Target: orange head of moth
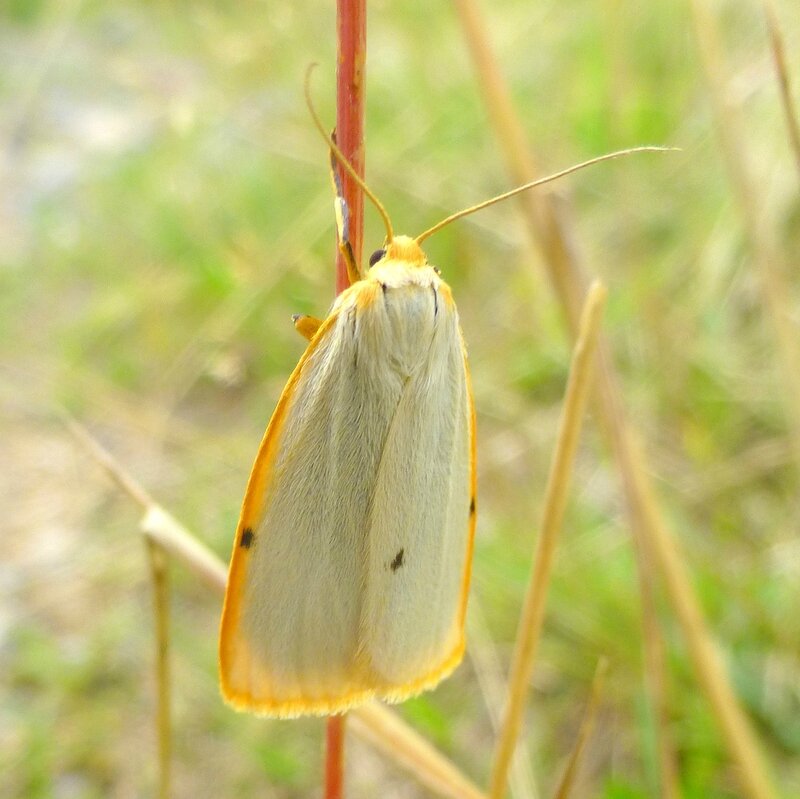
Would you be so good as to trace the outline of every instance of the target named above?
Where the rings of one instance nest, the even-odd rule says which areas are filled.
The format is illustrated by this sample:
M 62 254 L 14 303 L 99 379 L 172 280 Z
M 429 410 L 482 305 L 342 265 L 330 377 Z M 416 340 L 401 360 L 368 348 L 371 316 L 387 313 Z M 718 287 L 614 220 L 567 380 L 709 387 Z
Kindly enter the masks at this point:
M 409 266 L 422 267 L 427 265 L 427 257 L 415 239 L 404 235 L 397 235 L 387 242 L 382 249 L 376 251 L 370 259 L 370 266 L 374 266 L 379 260 L 401 261 Z

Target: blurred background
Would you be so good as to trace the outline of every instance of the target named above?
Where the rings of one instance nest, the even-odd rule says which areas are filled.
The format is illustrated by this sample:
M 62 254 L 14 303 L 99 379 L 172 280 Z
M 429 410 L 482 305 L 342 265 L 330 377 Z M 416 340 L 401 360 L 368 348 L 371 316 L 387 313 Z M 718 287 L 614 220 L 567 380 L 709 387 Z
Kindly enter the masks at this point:
M 319 61 L 313 90 L 323 119 L 334 120 L 335 18 L 331 5 L 306 2 L 154 2 L 9 0 L 0 7 L 0 438 L 2 442 L 0 548 L 0 797 L 151 797 L 157 788 L 152 593 L 137 509 L 67 434 L 56 409 L 72 412 L 162 504 L 226 561 L 252 459 L 278 396 L 305 344 L 290 325 L 293 312 L 323 315 L 332 300 L 334 229 L 326 149 L 312 125 L 301 94 L 305 67 Z M 798 399 L 780 352 L 759 266 L 767 258 L 781 277 L 785 332 L 798 327 L 799 186 L 760 2 L 704 2 L 720 46 L 717 94 L 712 93 L 690 3 L 506 1 L 483 5 L 486 28 L 542 174 L 619 147 L 666 143 L 682 152 L 630 157 L 571 176 L 555 186 L 576 255 L 611 291 L 605 321 L 627 414 L 643 440 L 663 513 L 682 548 L 703 608 L 723 648 L 736 693 L 747 711 L 785 796 L 800 796 L 800 544 L 798 536 Z M 467 659 L 448 682 L 398 710 L 481 785 L 489 775 L 495 686 L 507 670 L 537 527 L 572 347 L 561 309 L 517 207 L 512 201 L 453 225 L 429 241 L 427 253 L 454 289 L 469 349 L 479 428 L 479 514 Z M 645 688 L 639 579 L 618 474 L 590 407 L 553 578 L 523 746 L 533 779 L 514 796 L 551 796 L 572 747 L 599 656 L 611 661 L 598 719 L 575 795 L 625 799 L 658 796 L 657 725 Z M 402 233 L 417 234 L 444 216 L 512 186 L 486 111 L 455 8 L 449 3 L 369 3 L 367 177 Z M 323 721 L 267 721 L 233 713 L 218 697 L 215 654 L 220 598 L 177 563 L 171 568 L 175 797 L 319 796 Z M 667 725 L 684 798 L 743 795 L 655 571 L 653 585 L 666 656 Z M 427 796 L 409 776 L 354 739 L 348 750 L 348 796 Z M 796 91 L 800 81 L 800 20 L 794 0 L 775 4 Z M 715 121 L 715 95 L 751 191 L 743 213 Z M 368 206 L 365 254 L 381 245 L 382 226 Z M 768 259 L 751 234 L 754 226 L 771 246 Z

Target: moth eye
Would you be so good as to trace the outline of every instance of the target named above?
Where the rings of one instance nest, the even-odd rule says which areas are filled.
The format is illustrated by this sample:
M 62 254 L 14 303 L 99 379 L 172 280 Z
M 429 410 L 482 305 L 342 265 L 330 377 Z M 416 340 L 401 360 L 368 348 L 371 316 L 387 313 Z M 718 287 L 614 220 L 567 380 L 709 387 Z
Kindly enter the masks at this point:
M 373 266 L 384 257 L 386 253 L 385 249 L 379 249 L 372 253 L 369 259 L 369 265 Z

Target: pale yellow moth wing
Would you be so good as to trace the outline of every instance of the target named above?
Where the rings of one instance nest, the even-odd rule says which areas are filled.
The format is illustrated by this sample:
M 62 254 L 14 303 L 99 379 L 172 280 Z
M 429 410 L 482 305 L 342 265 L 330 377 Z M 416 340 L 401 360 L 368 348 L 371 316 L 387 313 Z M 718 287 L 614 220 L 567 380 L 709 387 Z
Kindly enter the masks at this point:
M 455 665 L 461 655 L 472 526 L 467 517 L 474 486 L 471 409 L 460 337 L 449 291 L 430 268 L 406 268 L 396 262 L 388 274 L 361 281 L 342 294 L 293 373 L 269 425 L 249 483 L 232 560 L 220 639 L 221 681 L 224 695 L 235 706 L 280 716 L 340 711 L 375 694 L 395 699 L 435 682 Z M 423 473 L 408 473 L 413 435 L 441 435 L 441 443 L 419 453 L 440 463 L 432 479 L 440 495 L 408 493 L 421 487 Z M 391 568 L 401 536 L 398 520 L 424 529 L 425 545 L 412 536 L 408 553 L 420 553 L 406 567 Z M 405 508 L 431 501 L 441 507 L 435 514 Z M 389 623 L 391 614 L 397 617 L 396 635 L 374 626 Z M 389 575 L 406 579 L 392 584 L 375 572 L 381 566 Z M 422 590 L 422 600 L 411 593 L 404 611 L 402 591 Z M 426 588 L 420 581 L 429 577 L 439 585 Z M 434 427 L 423 420 L 433 410 Z M 444 566 L 444 556 L 453 554 L 453 564 Z M 455 421 L 443 422 L 442 417 L 455 414 Z
M 374 362 L 381 345 L 374 342 L 367 349 L 358 330 L 358 318 L 380 286 L 364 280 L 342 294 L 314 338 L 289 381 L 268 428 L 247 489 L 229 579 L 220 640 L 221 683 L 224 696 L 235 706 L 278 716 L 331 712 L 375 693 L 358 669 L 359 631 L 366 577 L 366 533 L 368 509 L 382 447 L 404 383 L 399 374 Z
M 264 638 L 272 632 L 268 624 L 263 631 L 252 632 L 252 594 L 270 583 L 271 567 L 281 565 L 280 552 L 274 555 L 279 560 L 263 565 L 265 550 L 263 543 L 267 504 L 277 477 L 279 481 L 292 476 L 287 466 L 285 429 L 292 416 L 314 406 L 307 396 L 316 392 L 320 401 L 324 402 L 326 389 L 330 388 L 322 377 L 320 366 L 331 360 L 339 343 L 335 335 L 340 316 L 334 311 L 319 328 L 287 383 L 265 433 L 248 482 L 232 554 L 221 624 L 219 648 L 221 689 L 227 701 L 239 708 L 283 715 L 306 712 L 302 687 L 295 684 L 288 689 L 282 685 L 282 671 L 262 653 Z M 285 537 L 294 531 L 291 525 L 278 533 L 271 549 L 288 549 L 290 558 L 285 562 L 286 577 L 271 581 L 276 606 L 269 612 L 279 625 L 288 604 L 288 624 L 296 622 L 294 611 L 302 612 L 302 602 L 294 599 L 289 589 L 279 596 L 280 588 L 291 589 L 290 576 L 303 577 L 306 563 L 298 564 Z M 291 674 L 292 645 L 283 629 L 283 635 L 275 637 L 273 651 L 289 646 L 282 658 L 289 661 L 287 674 Z M 323 458 L 326 453 L 303 452 L 308 459 Z M 256 612 L 263 612 L 263 602 L 256 601 Z M 307 554 L 306 549 L 300 545 L 296 553 Z M 330 380 L 336 373 L 323 369 Z M 295 419 L 289 431 L 298 429 Z
M 385 294 L 386 305 L 397 314 L 392 329 L 408 328 L 408 339 L 414 330 L 424 330 L 427 318 L 433 322 L 427 350 L 419 361 L 408 366 L 409 373 L 385 444 L 376 479 L 370 514 L 368 584 L 362 628 L 362 642 L 365 659 L 384 698 L 397 700 L 435 684 L 459 663 L 464 650 L 464 624 L 474 528 L 474 419 L 464 348 L 458 324 L 458 316 L 447 285 L 438 280 L 423 291 L 391 287 Z M 405 334 L 395 332 L 395 337 L 402 340 Z

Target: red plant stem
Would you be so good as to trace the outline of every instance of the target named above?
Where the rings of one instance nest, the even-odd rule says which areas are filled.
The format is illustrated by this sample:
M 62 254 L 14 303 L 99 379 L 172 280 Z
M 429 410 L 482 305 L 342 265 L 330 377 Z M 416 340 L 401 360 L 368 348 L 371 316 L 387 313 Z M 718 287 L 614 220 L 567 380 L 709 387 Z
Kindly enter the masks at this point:
M 338 145 L 359 176 L 364 177 L 365 58 L 366 54 L 366 0 L 337 0 L 337 35 L 338 39 L 337 76 L 337 109 L 336 132 Z M 361 190 L 344 170 L 339 169 L 343 190 L 344 199 L 349 209 L 349 237 L 356 264 L 361 264 L 363 233 L 363 195 Z M 336 290 L 337 294 L 349 285 L 344 259 L 338 253 L 336 271 Z
M 325 788 L 324 799 L 343 799 L 344 767 L 345 715 L 329 716 L 327 721 L 326 734 Z
M 341 150 L 359 176 L 364 177 L 365 60 L 366 50 L 366 0 L 337 0 L 337 109 L 336 130 L 337 142 Z M 343 799 L 344 773 L 345 715 L 330 716 L 327 722 L 324 799 Z M 350 175 L 340 168 L 339 172 L 344 200 L 349 211 L 349 239 L 356 264 L 360 266 L 363 240 L 363 194 Z M 349 282 L 345 260 L 337 248 L 335 289 L 337 294 L 349 286 Z

